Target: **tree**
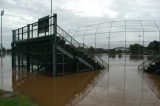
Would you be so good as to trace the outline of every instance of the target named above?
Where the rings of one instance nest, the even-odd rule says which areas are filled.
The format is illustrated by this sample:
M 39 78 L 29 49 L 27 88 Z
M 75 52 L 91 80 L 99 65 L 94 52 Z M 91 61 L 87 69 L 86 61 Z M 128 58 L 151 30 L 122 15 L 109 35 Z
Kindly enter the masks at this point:
M 152 41 L 154 42 L 150 42 L 148 46 L 147 45 L 147 49 L 150 51 L 154 51 L 152 52 L 158 53 L 160 49 L 160 42 L 156 41 Z
M 129 46 L 129 49 L 130 53 L 136 54 L 140 54 L 138 53 L 142 54 L 143 52 L 143 46 L 136 43 L 134 44 Z
M 3 52 L 7 50 L 2 46 L 2 50 Z M 1 51 L 1 46 L 0 49 Z
M 91 46 L 88 48 L 88 52 L 90 53 L 94 53 L 95 52 L 95 48 Z

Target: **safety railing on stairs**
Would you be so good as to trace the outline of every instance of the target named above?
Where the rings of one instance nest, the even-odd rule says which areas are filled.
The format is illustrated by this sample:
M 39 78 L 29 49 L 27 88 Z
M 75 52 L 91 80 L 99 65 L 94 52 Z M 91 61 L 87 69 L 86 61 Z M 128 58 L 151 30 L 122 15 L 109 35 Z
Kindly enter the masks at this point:
M 77 41 L 64 30 L 59 26 L 57 24 L 57 32 L 58 36 L 60 36 L 67 41 L 67 43 L 75 47 L 76 48 L 80 48 L 78 49 L 79 51 L 83 50 L 84 53 L 91 57 L 87 52 L 85 49 L 90 49 L 84 44 L 82 44 Z M 95 55 L 94 61 L 105 67 L 108 67 L 108 65 L 104 60 L 99 57 L 100 56 Z
M 158 55 L 155 55 L 148 57 L 147 60 L 146 60 L 138 66 L 138 70 L 141 71 L 143 70 L 151 64 L 160 59 L 160 56 Z

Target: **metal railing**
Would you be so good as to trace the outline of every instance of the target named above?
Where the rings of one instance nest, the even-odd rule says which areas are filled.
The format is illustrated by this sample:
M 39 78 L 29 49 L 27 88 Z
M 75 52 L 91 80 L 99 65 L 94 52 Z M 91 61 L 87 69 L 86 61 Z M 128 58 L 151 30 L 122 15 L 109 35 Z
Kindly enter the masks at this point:
M 149 57 L 148 56 L 147 60 L 146 60 L 138 66 L 138 70 L 141 71 L 143 70 L 151 64 L 157 61 L 158 60 L 160 60 L 160 56 L 158 55 L 153 55 Z
M 86 54 L 91 58 L 92 58 L 89 53 L 87 53 L 86 49 L 90 49 L 85 45 L 86 44 L 80 43 L 77 41 L 65 31 L 59 26 L 57 24 L 57 34 L 67 41 L 67 43 L 68 43 L 75 47 L 76 48 L 80 48 L 77 50 L 82 51 Z M 100 56 L 95 55 L 94 61 L 105 67 L 108 67 L 108 65 L 104 60 L 99 57 Z
M 38 26 L 39 22 L 32 23 L 20 28 L 13 31 L 13 43 L 15 42 L 24 41 L 30 39 L 37 38 L 45 36 L 53 35 L 54 30 L 53 32 L 55 26 L 53 20 L 54 22 L 54 16 L 50 16 L 52 17 L 47 17 L 49 18 L 48 21 L 49 19 L 49 24 L 46 24 L 41 27 Z M 88 54 L 87 49 L 89 49 L 86 45 L 82 43 L 82 44 L 77 41 L 64 30 L 60 27 L 57 24 L 57 37 L 58 35 L 60 36 L 68 42 L 65 42 L 73 46 L 79 50 L 80 51 L 82 51 L 89 56 L 89 57 L 95 59 L 93 60 L 103 66 L 108 67 L 108 64 L 102 59 L 100 57 L 95 55 L 95 58 L 91 57 L 89 53 Z M 39 33 L 39 29 L 40 31 L 42 28 L 43 32 L 44 33 Z
M 45 25 L 38 25 L 41 23 L 37 22 L 34 23 L 30 24 L 29 24 L 25 26 L 15 30 L 13 30 L 13 42 L 15 42 L 24 41 L 29 39 L 36 38 L 44 36 L 48 36 L 53 34 L 54 22 L 53 23 L 54 19 L 54 16 L 50 16 L 52 17 L 48 17 L 46 22 L 42 23 Z M 52 33 L 51 31 L 52 29 Z

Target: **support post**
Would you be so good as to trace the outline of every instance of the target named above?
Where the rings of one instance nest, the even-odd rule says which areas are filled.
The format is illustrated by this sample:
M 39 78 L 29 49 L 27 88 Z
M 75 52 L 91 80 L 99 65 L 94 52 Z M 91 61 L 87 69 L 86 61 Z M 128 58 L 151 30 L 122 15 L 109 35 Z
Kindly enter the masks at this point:
M 2 59 L 3 51 L 2 38 L 2 11 L 1 14 L 1 66 L 2 64 Z
M 20 52 L 18 48 L 18 69 L 22 68 L 21 67 L 20 60 L 21 60 L 20 56 Z
M 12 38 L 13 44 L 16 40 L 16 31 L 14 29 L 12 32 Z
M 33 23 L 32 25 L 32 39 L 33 37 Z
M 27 52 L 28 50 L 27 57 L 27 71 L 30 71 L 30 51 L 31 53 L 30 47 L 27 46 Z
M 19 29 L 17 30 L 18 32 L 18 42 L 20 40 Z
M 24 39 L 23 34 L 23 27 L 22 30 L 22 41 Z
M 32 50 L 31 53 L 32 51 L 31 59 L 32 69 L 32 73 L 33 71 L 33 56 L 34 58 L 33 53 L 33 46 L 31 50 Z
M 24 62 L 23 64 L 24 60 L 24 57 L 22 52 L 21 56 L 22 60 L 22 71 L 24 68 Z
M 65 65 L 64 54 L 62 54 L 63 61 L 62 59 L 63 67 L 63 76 L 65 72 L 64 71 L 65 66 L 63 65 Z
M 110 44 L 111 42 L 110 41 L 111 37 L 110 39 L 111 35 L 112 26 L 113 22 L 111 20 L 110 26 L 108 39 L 108 65 L 109 67 L 109 62 L 110 58 L 109 60 L 110 52 Z
M 139 21 L 143 32 L 142 38 L 143 36 L 143 55 L 144 57 L 144 49 L 145 51 L 144 47 L 145 43 L 144 40 L 144 31 L 145 33 L 143 25 L 141 20 Z M 144 60 L 145 62 L 144 58 L 143 56 L 143 66 L 144 68 Z
M 54 17 L 54 19 L 53 23 L 54 21 L 53 26 L 53 36 L 52 34 L 53 38 L 53 67 L 52 76 L 56 76 L 57 74 L 57 72 L 56 68 L 57 70 L 56 65 L 56 55 L 57 41 L 57 14 L 54 14 L 53 19 Z
M 13 69 L 16 65 L 16 61 L 15 54 L 15 49 L 16 48 L 12 47 L 12 67 Z
M 28 24 L 27 27 L 27 39 L 30 39 L 30 24 Z
M 15 54 L 15 46 L 14 48 L 15 44 L 14 44 L 16 40 L 16 31 L 14 29 L 12 32 L 12 42 L 13 40 L 11 47 L 12 45 L 12 68 L 16 65 Z

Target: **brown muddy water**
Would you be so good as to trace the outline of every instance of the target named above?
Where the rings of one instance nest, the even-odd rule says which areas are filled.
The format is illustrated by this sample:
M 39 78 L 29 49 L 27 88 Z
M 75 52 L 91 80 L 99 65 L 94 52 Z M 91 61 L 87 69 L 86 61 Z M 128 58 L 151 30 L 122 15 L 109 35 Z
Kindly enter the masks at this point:
M 110 68 L 105 70 L 81 73 L 73 75 L 69 75 L 61 77 L 54 78 L 42 75 L 35 73 L 28 73 L 24 71 L 18 70 L 12 70 L 11 63 L 11 55 L 4 55 L 2 65 L 0 68 L 0 89 L 2 89 L 19 93 L 27 95 L 31 98 L 32 101 L 38 104 L 38 106 L 96 106 L 160 106 L 160 75 L 152 75 L 137 71 L 137 67 L 143 60 L 135 56 L 127 55 L 114 55 L 109 57 Z M 108 56 L 105 54 L 101 55 L 104 60 L 108 61 Z

